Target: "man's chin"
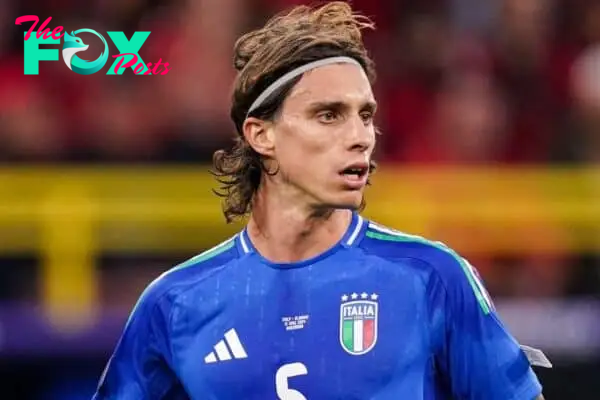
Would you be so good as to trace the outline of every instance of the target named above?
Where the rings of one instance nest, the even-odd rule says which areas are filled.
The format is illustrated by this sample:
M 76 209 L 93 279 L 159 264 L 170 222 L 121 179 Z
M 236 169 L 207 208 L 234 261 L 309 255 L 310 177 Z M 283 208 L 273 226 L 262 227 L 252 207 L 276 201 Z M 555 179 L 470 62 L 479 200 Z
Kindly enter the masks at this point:
M 362 209 L 364 203 L 362 194 L 354 196 L 344 196 L 347 198 L 342 199 L 338 199 L 338 201 L 332 203 L 332 208 L 341 209 L 345 209 L 354 211 Z

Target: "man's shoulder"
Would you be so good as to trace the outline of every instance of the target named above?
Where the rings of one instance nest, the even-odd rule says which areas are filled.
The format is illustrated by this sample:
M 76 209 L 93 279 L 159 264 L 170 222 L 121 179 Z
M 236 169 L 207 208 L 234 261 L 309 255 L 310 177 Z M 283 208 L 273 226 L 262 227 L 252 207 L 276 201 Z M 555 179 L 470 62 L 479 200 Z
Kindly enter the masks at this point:
M 452 275 L 465 273 L 463 269 L 468 265 L 467 261 L 454 250 L 443 242 L 429 239 L 422 236 L 406 233 L 369 220 L 368 227 L 360 246 L 369 254 L 392 261 L 413 260 L 425 268 L 435 272 L 445 278 L 452 279 Z
M 180 293 L 192 287 L 200 287 L 202 282 L 221 272 L 239 257 L 239 253 L 236 244 L 236 235 L 214 247 L 207 250 L 189 259 L 174 266 L 153 280 L 146 288 L 141 296 L 144 301 L 151 303 L 155 303 L 160 299 L 168 295 L 168 297 L 175 297 Z
M 427 281 L 434 287 L 455 293 L 464 290 L 471 290 L 475 293 L 475 297 L 480 303 L 486 312 L 493 308 L 491 300 L 476 269 L 464 258 L 451 248 L 442 242 L 429 240 L 420 236 L 408 234 L 371 222 L 361 245 L 370 253 L 397 262 L 407 263 L 426 271 L 432 279 Z

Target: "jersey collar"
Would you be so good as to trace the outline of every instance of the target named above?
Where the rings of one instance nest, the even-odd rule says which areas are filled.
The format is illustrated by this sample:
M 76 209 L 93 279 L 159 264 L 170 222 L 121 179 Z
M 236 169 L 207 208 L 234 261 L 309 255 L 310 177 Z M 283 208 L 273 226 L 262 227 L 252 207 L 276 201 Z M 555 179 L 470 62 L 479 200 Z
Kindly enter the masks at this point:
M 353 212 L 351 221 L 346 231 L 340 240 L 333 247 L 315 258 L 322 258 L 341 246 L 347 248 L 355 246 L 360 240 L 363 235 L 365 230 L 368 226 L 368 222 L 361 216 L 357 212 Z M 246 226 L 237 236 L 237 245 L 241 254 L 251 254 L 255 253 L 258 254 L 249 237 Z

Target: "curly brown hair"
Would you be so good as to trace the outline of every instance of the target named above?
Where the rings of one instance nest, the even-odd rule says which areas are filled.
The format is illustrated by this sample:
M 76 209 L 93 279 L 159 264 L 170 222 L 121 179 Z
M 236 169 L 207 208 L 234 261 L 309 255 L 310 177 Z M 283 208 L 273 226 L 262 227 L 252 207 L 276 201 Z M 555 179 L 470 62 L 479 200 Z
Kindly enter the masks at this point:
M 354 12 L 347 2 L 336 1 L 320 6 L 298 6 L 287 12 L 276 15 L 262 28 L 248 33 L 239 38 L 234 47 L 234 65 L 238 73 L 234 86 L 233 100 L 230 114 L 238 134 L 230 149 L 216 151 L 213 160 L 213 174 L 222 186 L 214 193 L 224 198 L 223 211 L 228 223 L 251 212 L 254 196 L 260 185 L 263 172 L 269 174 L 264 165 L 262 157 L 246 141 L 243 134 L 243 123 L 248 116 L 272 121 L 277 115 L 286 96 L 301 77 L 297 77 L 274 93 L 259 107 L 247 116 L 251 103 L 272 83 L 287 72 L 312 61 L 335 56 L 347 56 L 359 61 L 372 85 L 375 80 L 374 63 L 367 53 L 362 38 L 362 29 L 374 29 L 374 23 L 365 16 Z

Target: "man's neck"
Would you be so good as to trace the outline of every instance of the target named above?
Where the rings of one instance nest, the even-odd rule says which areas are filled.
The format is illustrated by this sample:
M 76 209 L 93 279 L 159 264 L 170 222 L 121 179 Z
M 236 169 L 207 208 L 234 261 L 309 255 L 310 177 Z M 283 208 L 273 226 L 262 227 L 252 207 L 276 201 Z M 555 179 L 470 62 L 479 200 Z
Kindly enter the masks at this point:
M 352 215 L 351 211 L 338 209 L 314 210 L 296 205 L 284 204 L 278 201 L 271 196 L 264 196 L 256 199 L 248 226 L 248 233 L 251 241 L 262 256 L 274 262 L 282 263 L 302 261 L 319 255 L 335 245 L 344 235 L 351 221 Z

